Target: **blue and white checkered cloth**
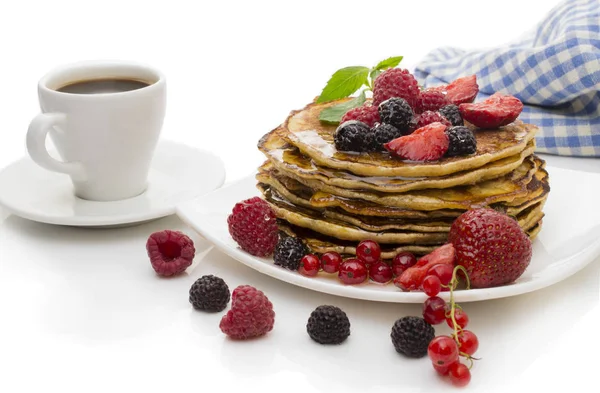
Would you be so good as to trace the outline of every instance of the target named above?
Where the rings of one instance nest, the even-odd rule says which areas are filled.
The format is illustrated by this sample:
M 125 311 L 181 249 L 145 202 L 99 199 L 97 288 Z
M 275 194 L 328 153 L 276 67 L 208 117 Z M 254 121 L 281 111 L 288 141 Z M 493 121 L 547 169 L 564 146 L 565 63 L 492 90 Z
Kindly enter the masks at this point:
M 537 136 L 537 150 L 541 152 L 572 156 L 591 156 L 600 157 L 600 0 L 566 0 L 554 8 L 534 30 L 519 41 L 506 46 L 487 50 L 469 51 L 453 48 L 440 48 L 431 52 L 416 66 L 415 75 L 423 86 L 433 86 L 449 82 L 461 76 L 476 74 L 480 90 L 477 100 L 484 99 L 495 92 L 514 95 L 526 105 L 520 117 L 525 122 L 538 125 L 540 130 Z

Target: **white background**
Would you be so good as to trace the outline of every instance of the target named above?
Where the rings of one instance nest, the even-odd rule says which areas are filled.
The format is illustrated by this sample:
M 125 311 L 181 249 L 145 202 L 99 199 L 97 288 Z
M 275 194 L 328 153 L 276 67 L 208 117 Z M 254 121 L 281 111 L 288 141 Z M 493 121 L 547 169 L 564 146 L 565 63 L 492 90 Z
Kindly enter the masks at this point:
M 436 377 L 426 359 L 411 362 L 395 354 L 388 337 L 392 322 L 403 315 L 418 315 L 419 307 L 352 301 L 309 292 L 265 278 L 211 249 L 195 236 L 200 255 L 186 275 L 173 280 L 158 280 L 145 258 L 144 241 L 151 231 L 168 228 L 188 230 L 174 217 L 138 227 L 104 232 L 51 227 L 0 214 L 0 392 L 27 392 L 50 388 L 65 392 L 148 391 L 282 391 L 433 391 L 453 388 Z M 213 151 L 224 159 L 228 182 L 252 173 L 262 160 L 255 147 L 259 137 L 279 124 L 291 109 L 301 108 L 316 95 L 337 68 L 350 65 L 371 65 L 388 56 L 403 55 L 408 68 L 435 46 L 450 45 L 471 48 L 499 45 L 513 39 L 534 26 L 557 1 L 299 1 L 61 1 L 3 1 L 0 13 L 0 113 L 1 117 L 0 168 L 25 154 L 24 137 L 29 120 L 38 112 L 36 81 L 56 64 L 92 59 L 121 59 L 145 62 L 163 70 L 168 80 L 168 108 L 163 137 Z M 469 390 L 487 392 L 596 386 L 598 341 L 600 260 L 558 285 L 526 296 L 465 305 L 481 343 L 481 360 L 475 367 Z M 207 272 L 221 275 L 232 287 L 245 282 L 265 290 L 275 305 L 278 317 L 275 330 L 265 339 L 244 343 L 225 341 L 217 326 L 220 316 L 193 312 L 187 301 L 187 290 L 193 281 Z M 310 311 L 322 303 L 338 304 L 348 312 L 354 325 L 351 338 L 344 346 L 332 348 L 313 345 L 303 331 Z M 600 171 L 598 160 L 554 160 L 557 164 Z M 203 181 L 200 173 L 191 181 Z

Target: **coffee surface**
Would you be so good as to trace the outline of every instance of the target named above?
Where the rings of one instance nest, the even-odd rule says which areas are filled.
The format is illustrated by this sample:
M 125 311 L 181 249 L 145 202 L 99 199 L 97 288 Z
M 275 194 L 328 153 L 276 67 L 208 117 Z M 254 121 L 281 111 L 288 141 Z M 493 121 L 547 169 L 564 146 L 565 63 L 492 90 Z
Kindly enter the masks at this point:
M 77 94 L 99 94 L 125 92 L 140 89 L 149 86 L 150 83 L 143 81 L 131 79 L 118 79 L 112 78 L 110 79 L 98 79 L 73 82 L 57 89 L 57 91 L 66 93 Z

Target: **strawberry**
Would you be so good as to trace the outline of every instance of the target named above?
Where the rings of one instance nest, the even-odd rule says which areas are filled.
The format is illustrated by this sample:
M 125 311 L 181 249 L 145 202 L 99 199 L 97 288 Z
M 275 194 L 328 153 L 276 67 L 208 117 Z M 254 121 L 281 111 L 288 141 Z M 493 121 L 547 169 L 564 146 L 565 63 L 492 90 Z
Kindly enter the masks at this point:
M 504 214 L 492 209 L 480 208 L 465 212 L 454 221 L 449 234 L 449 241 L 453 244 L 456 251 L 457 264 L 462 265 L 467 271 L 472 288 L 484 288 L 508 284 L 520 277 L 529 265 L 532 254 L 532 246 L 530 240 L 515 220 Z
M 449 146 L 449 140 L 445 132 L 447 126 L 439 122 L 435 122 L 423 127 L 419 128 L 411 134 L 397 138 L 383 145 L 391 153 L 401 158 L 416 161 L 421 161 L 438 160 L 445 154 Z
M 452 103 L 456 105 L 473 102 L 479 91 L 478 85 L 476 79 L 476 75 L 472 75 L 465 77 L 459 78 L 447 85 L 430 88 L 427 90 L 435 90 L 446 94 L 446 98 Z
M 485 100 L 481 102 L 473 104 L 460 104 L 459 109 L 462 117 L 474 125 L 483 128 L 494 128 L 506 125 L 517 119 L 523 108 L 523 104 L 518 98 L 511 96 L 507 96 L 497 93 Z
M 394 283 L 395 285 L 405 291 L 415 290 L 419 289 L 430 268 L 436 265 L 445 264 L 453 266 L 455 261 L 455 251 L 452 244 L 446 244 L 436 249 L 432 252 L 420 258 L 415 265 L 405 270 L 400 276 L 395 278 Z

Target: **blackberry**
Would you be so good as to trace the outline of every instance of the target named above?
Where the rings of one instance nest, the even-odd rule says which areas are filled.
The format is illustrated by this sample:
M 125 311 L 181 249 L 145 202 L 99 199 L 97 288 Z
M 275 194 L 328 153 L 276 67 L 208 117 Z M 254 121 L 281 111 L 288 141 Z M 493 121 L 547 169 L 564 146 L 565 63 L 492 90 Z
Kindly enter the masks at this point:
M 378 106 L 381 122 L 384 123 L 389 124 L 395 127 L 403 133 L 408 131 L 414 115 L 413 110 L 406 100 L 402 98 L 394 97 L 383 102 Z
M 218 312 L 225 309 L 230 299 L 230 292 L 228 287 L 224 280 L 213 275 L 206 275 L 196 280 L 189 291 L 189 301 L 195 309 L 213 312 Z
M 308 249 L 300 239 L 295 237 L 285 237 L 280 239 L 275 248 L 274 257 L 274 264 L 290 270 L 298 270 L 302 258 L 309 253 Z
M 347 151 L 360 152 L 369 151 L 371 148 L 369 140 L 365 140 L 365 136 L 370 133 L 370 129 L 368 125 L 362 122 L 354 120 L 343 122 L 336 130 L 334 136 L 334 140 L 337 150 L 342 151 Z
M 446 131 L 449 141 L 449 146 L 446 154 L 449 156 L 467 155 L 475 153 L 477 149 L 477 144 L 476 139 L 472 131 L 468 128 L 464 126 L 449 127 Z
M 321 305 L 312 312 L 308 320 L 307 327 L 307 332 L 312 339 L 318 343 L 323 344 L 339 344 L 346 340 L 350 333 L 350 322 L 345 312 L 337 307 L 329 305 Z
M 464 122 L 460 113 L 458 106 L 453 104 L 442 107 L 437 111 L 442 115 L 454 126 L 463 126 Z
M 396 321 L 393 326 L 391 332 L 391 336 L 392 342 L 397 352 L 409 357 L 418 358 L 427 355 L 428 346 L 430 342 L 435 336 L 435 331 L 432 325 L 426 322 L 423 318 L 410 316 L 406 316 Z
M 376 151 L 386 151 L 383 147 L 384 144 L 389 142 L 392 140 L 404 136 L 402 132 L 392 125 L 383 123 L 384 124 L 377 124 L 372 130 L 374 135 L 375 145 Z

